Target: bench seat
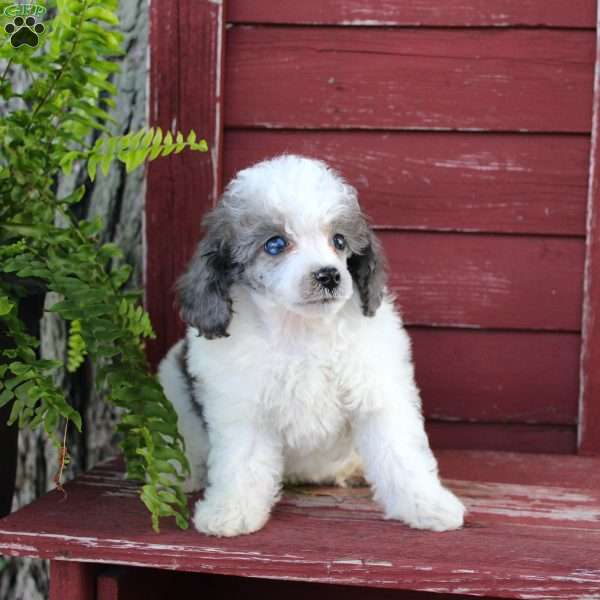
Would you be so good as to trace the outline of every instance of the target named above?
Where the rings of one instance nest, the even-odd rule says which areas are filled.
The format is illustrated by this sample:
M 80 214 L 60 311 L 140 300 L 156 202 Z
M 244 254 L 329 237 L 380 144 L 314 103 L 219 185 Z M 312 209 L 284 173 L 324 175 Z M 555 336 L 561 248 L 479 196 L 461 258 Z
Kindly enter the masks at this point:
M 413 530 L 398 522 L 385 521 L 366 488 L 339 488 L 307 487 L 287 489 L 266 527 L 256 534 L 228 539 L 206 537 L 191 529 L 181 532 L 170 519 L 162 521 L 160 535 L 151 531 L 149 514 L 139 500 L 137 485 L 124 479 L 122 461 L 116 459 L 103 463 L 65 486 L 67 498 L 55 490 L 0 521 L 0 554 L 46 558 L 53 560 L 52 599 L 93 597 L 76 591 L 95 588 L 95 582 L 86 581 L 77 564 L 122 565 L 179 571 L 398 590 L 431 592 L 508 598 L 571 599 L 600 599 L 600 458 L 475 451 L 446 450 L 437 452 L 444 481 L 464 500 L 469 510 L 465 528 L 454 532 L 436 533 Z M 69 584 L 65 573 L 76 574 L 80 585 Z

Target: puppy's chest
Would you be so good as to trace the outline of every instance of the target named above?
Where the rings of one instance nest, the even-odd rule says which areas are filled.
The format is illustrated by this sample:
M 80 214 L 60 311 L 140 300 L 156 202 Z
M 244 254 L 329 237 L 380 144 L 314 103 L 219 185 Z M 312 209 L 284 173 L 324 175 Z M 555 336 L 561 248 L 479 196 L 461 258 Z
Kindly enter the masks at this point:
M 268 420 L 281 434 L 285 445 L 293 448 L 315 449 L 333 436 L 341 434 L 349 417 L 344 405 L 344 377 L 334 354 L 329 356 L 281 357 L 266 376 L 267 378 L 262 404 Z

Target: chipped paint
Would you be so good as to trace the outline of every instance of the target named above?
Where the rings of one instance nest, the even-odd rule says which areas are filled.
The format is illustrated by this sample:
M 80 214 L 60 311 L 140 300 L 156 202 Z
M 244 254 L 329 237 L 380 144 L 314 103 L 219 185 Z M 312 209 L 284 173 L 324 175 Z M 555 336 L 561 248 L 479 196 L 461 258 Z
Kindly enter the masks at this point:
M 84 486 L 88 487 L 111 488 L 111 487 L 115 489 L 122 490 L 123 486 L 115 482 L 103 482 L 95 481 L 83 480 L 78 483 Z M 140 489 L 141 486 L 125 486 L 124 489 L 131 489 L 132 491 Z
M 139 496 L 139 492 L 132 492 L 118 491 L 114 492 L 110 491 L 105 491 L 102 495 L 109 497 L 119 497 L 134 498 L 138 498 Z
M 583 527 L 596 525 L 600 530 L 600 499 L 597 494 L 557 487 L 484 482 L 471 482 L 456 480 L 445 481 L 465 502 L 471 514 L 499 516 L 520 520 L 524 519 L 579 524 Z M 347 511 L 359 511 L 366 516 L 370 513 L 379 512 L 378 508 L 371 500 L 370 492 L 367 488 L 353 489 L 342 491 L 335 488 L 294 488 L 287 491 L 281 504 L 281 508 L 316 509 L 335 508 Z
M 466 574 L 472 574 L 476 573 L 476 571 L 471 569 L 455 569 L 451 571 L 452 573 L 461 574 L 461 573 Z
M 593 283 L 594 272 L 598 270 L 597 262 L 600 256 L 597 239 L 599 227 L 600 201 L 600 167 L 597 163 L 599 147 L 600 123 L 600 10 L 597 10 L 597 46 L 594 78 L 590 157 L 586 219 L 586 249 L 584 267 L 582 320 L 581 326 L 582 340 L 580 358 L 578 413 L 578 447 L 584 451 L 598 453 L 600 446 L 597 435 L 598 429 L 591 419 L 597 420 L 598 413 L 594 399 L 597 394 L 598 377 L 588 371 L 597 367 L 591 361 L 599 356 L 597 347 L 600 342 L 599 320 L 597 313 L 600 308 L 600 304 L 597 297 L 597 281 Z
M 440 168 L 461 169 L 497 172 L 503 171 L 510 172 L 522 172 L 527 173 L 532 172 L 531 168 L 520 165 L 514 161 L 508 160 L 503 162 L 492 159 L 491 155 L 488 154 L 484 155 L 463 155 L 456 159 L 432 160 L 428 159 L 424 160 L 420 159 L 415 159 L 408 157 L 404 159 L 407 162 L 416 164 L 429 165 Z
M 291 554 L 286 554 L 274 556 L 255 551 L 243 551 L 227 550 L 222 548 L 206 546 L 197 546 L 189 544 L 168 544 L 149 542 L 141 542 L 117 538 L 100 538 L 92 536 L 75 536 L 71 535 L 40 532 L 14 531 L 6 531 L 0 530 L 0 535 L 9 535 L 13 537 L 25 537 L 39 539 L 50 539 L 58 541 L 74 543 L 85 548 L 94 548 L 113 549 L 143 552 L 158 552 L 191 553 L 214 554 L 216 559 L 222 556 L 226 556 L 230 559 L 245 561 L 263 561 L 270 562 L 276 558 L 278 561 L 294 563 L 313 562 L 304 560 L 299 556 Z M 13 543 L 6 544 L 0 541 L 0 550 Z M 37 552 L 37 548 L 32 546 L 31 550 Z
M 10 543 L 5 543 L 0 546 L 2 548 L 2 552 L 9 555 L 18 556 L 22 556 L 23 554 L 36 553 L 37 549 L 36 547 L 24 544 L 9 542 Z
M 488 514 L 521 519 L 528 518 L 553 521 L 569 522 L 585 524 L 598 524 L 600 529 L 600 499 L 597 494 L 575 491 L 566 488 L 528 485 L 453 481 L 451 485 L 463 499 L 473 514 Z
M 372 566 L 393 567 L 393 563 L 389 561 L 384 560 L 366 559 L 359 559 L 341 558 L 341 559 L 332 560 L 332 564 L 350 565 L 361 566 Z
M 367 566 L 375 566 L 392 567 L 394 566 L 392 562 L 388 561 L 380 560 L 365 560 L 364 563 Z
M 393 26 L 399 23 L 396 21 L 390 20 L 364 19 L 353 19 L 349 20 L 343 20 L 339 22 L 339 25 L 346 26 Z
M 219 5 L 217 12 L 216 40 L 214 84 L 215 88 L 214 107 L 215 111 L 214 120 L 214 144 L 210 150 L 211 154 L 212 174 L 212 199 L 213 205 L 216 204 L 218 198 L 220 185 L 220 172 L 222 143 L 221 140 L 223 125 L 222 118 L 222 91 L 223 69 L 223 40 L 225 28 L 223 24 L 224 10 L 221 0 L 213 2 Z
M 427 592 L 524 597 L 540 600 L 593 598 L 600 589 L 600 563 L 592 549 L 596 547 L 600 534 L 596 521 L 577 521 L 571 533 L 571 521 L 543 520 L 549 512 L 564 513 L 575 508 L 600 509 L 599 489 L 574 489 L 558 486 L 471 481 L 447 478 L 443 481 L 466 501 L 470 509 L 466 529 L 445 534 L 411 531 L 400 523 L 384 522 L 367 488 L 294 488 L 285 490 L 284 497 L 275 510 L 272 525 L 257 535 L 255 546 L 249 538 L 220 540 L 170 528 L 156 537 L 139 518 L 144 509 L 114 497 L 102 497 L 76 482 L 69 484 L 69 506 L 56 505 L 55 493 L 40 498 L 37 510 L 42 520 L 19 517 L 19 511 L 1 523 L 0 547 L 10 554 L 187 571 L 207 572 L 250 577 L 345 584 L 396 589 L 407 588 Z M 483 463 L 493 476 L 495 465 L 505 467 L 516 455 L 482 457 L 480 452 L 473 465 Z M 132 517 L 131 533 L 117 520 L 105 516 L 117 514 L 120 508 Z M 82 510 L 84 506 L 101 524 L 102 537 L 85 533 L 96 530 Z M 52 513 L 52 527 L 66 528 L 68 533 L 46 533 L 43 517 Z M 485 549 L 487 560 L 480 564 L 478 551 L 461 552 L 473 542 Z M 356 531 L 371 532 L 374 543 L 357 544 Z M 114 485 L 119 473 L 107 476 L 105 493 L 119 493 Z M 594 460 L 573 458 L 576 464 L 594 472 Z M 533 460 L 528 475 L 533 479 L 541 477 Z M 320 543 L 340 531 L 333 547 Z M 87 483 L 101 483 L 98 469 Z M 390 532 L 385 544 L 377 543 L 377 532 L 384 536 Z M 281 555 L 282 542 L 292 551 Z M 461 457 L 461 470 L 471 454 Z M 302 528 L 303 534 L 299 540 L 295 533 Z M 590 519 L 590 511 L 578 515 Z M 496 513 L 488 517 L 487 509 Z M 72 534 L 79 529 L 84 535 Z M 443 471 L 448 466 L 441 460 Z

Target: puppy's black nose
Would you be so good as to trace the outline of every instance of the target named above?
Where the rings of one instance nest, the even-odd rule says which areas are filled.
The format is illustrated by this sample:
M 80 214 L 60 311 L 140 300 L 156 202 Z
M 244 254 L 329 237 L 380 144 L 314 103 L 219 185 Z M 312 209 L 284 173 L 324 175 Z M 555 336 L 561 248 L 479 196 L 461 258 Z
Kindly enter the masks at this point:
M 339 284 L 341 278 L 340 273 L 338 269 L 334 267 L 325 267 L 313 273 L 315 280 L 323 287 L 330 291 L 334 290 Z

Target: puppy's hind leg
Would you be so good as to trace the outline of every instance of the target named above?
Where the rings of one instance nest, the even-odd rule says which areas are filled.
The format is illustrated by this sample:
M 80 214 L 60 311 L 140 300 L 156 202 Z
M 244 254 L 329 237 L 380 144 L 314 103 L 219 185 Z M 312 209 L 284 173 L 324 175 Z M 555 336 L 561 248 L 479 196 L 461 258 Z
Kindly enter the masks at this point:
M 196 385 L 187 368 L 187 345 L 184 339 L 174 345 L 160 364 L 158 372 L 160 381 L 166 396 L 173 406 L 178 416 L 178 429 L 185 442 L 186 456 L 190 466 L 190 474 L 184 483 L 184 491 L 188 493 L 198 491 L 204 487 L 206 480 L 206 463 L 208 454 L 209 442 L 201 407 L 196 396 L 199 392 Z

